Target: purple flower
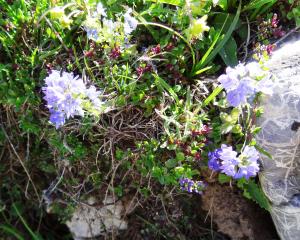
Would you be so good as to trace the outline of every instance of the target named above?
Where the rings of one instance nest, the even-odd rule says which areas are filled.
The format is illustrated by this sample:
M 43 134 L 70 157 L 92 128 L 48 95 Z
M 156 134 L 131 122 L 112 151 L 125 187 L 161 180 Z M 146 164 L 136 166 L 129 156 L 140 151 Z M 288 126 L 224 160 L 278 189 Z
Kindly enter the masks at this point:
M 132 13 L 132 9 L 130 7 L 124 15 L 124 31 L 127 36 L 129 34 L 137 28 L 138 22 L 135 18 L 130 15 Z
M 99 2 L 96 7 L 96 10 L 98 11 L 96 11 L 98 15 L 102 16 L 107 17 L 106 10 L 103 6 L 104 5 L 100 2 Z
M 246 65 L 247 72 L 248 70 L 248 74 L 252 79 L 253 77 L 253 79 L 262 77 L 266 75 L 266 71 L 263 70 L 261 66 L 258 62 L 251 62 Z
M 194 193 L 193 192 L 198 194 L 202 194 L 203 190 L 206 186 L 204 182 L 202 181 L 194 181 L 188 178 L 180 178 L 179 183 L 181 190 L 186 191 L 190 193 Z
M 254 176 L 258 173 L 259 169 L 258 158 L 259 160 L 259 155 L 256 149 L 252 146 L 246 146 L 243 152 L 237 157 L 237 152 L 233 150 L 231 146 L 226 146 L 228 145 L 223 144 L 220 149 L 215 150 L 213 153 L 209 153 L 209 168 L 216 171 L 220 170 L 223 173 L 236 179 L 244 177 L 247 179 Z
M 44 95 L 45 93 L 44 99 L 46 100 L 50 113 L 50 122 L 54 124 L 58 128 L 64 124 L 66 119 L 76 116 L 84 116 L 84 106 L 92 106 L 86 111 L 92 110 L 99 107 L 101 103 L 98 97 L 100 94 L 93 85 L 88 90 L 86 87 L 82 79 L 77 76 L 75 78 L 72 73 L 63 72 L 61 73 L 58 71 L 53 70 L 49 76 L 45 80 L 45 84 L 46 86 L 42 88 Z
M 247 102 L 247 97 L 255 93 L 254 80 L 253 80 L 250 78 L 243 78 L 239 83 L 236 89 L 228 91 L 227 94 L 227 99 L 231 106 L 236 107 L 242 104 L 246 104 Z
M 221 150 L 219 154 L 220 155 L 220 159 L 224 161 L 230 160 L 236 158 L 237 154 L 238 153 L 232 150 L 232 146 L 227 146 L 226 144 L 222 144 L 221 146 Z
M 87 96 L 91 101 L 95 107 L 100 107 L 103 103 L 99 98 L 99 97 L 101 94 L 101 92 L 96 90 L 96 87 L 95 86 L 91 86 L 87 89 L 86 90 L 86 94 Z
M 86 29 L 88 39 L 89 39 L 96 41 L 99 37 L 99 33 L 97 29 L 95 28 L 90 27 L 89 29 L 89 27 L 85 27 L 85 31 Z
M 272 95 L 273 93 L 273 85 L 274 87 L 273 81 L 268 77 L 266 77 L 264 78 L 258 82 L 256 86 L 256 90 L 257 92 L 261 92 L 265 94 Z
M 246 65 L 240 64 L 234 68 L 228 67 L 226 70 L 226 74 L 221 75 L 218 79 L 222 86 L 227 92 L 227 99 L 230 105 L 231 106 L 236 107 L 240 105 L 243 105 L 247 103 L 247 99 L 252 96 L 258 92 L 262 92 L 266 94 L 272 94 L 272 82 L 269 77 L 265 77 L 268 75 L 266 71 L 264 71 L 258 63 L 253 62 Z
M 47 106 L 49 109 L 51 114 L 50 121 L 58 127 L 63 125 L 64 121 L 61 119 L 67 119 L 76 115 L 83 115 L 84 113 L 81 104 L 82 100 L 75 96 L 78 96 L 82 90 L 85 91 L 85 86 L 82 80 L 77 77 L 74 77 L 73 74 L 64 72 L 61 75 L 59 71 L 53 70 L 49 76 L 45 79 L 46 87 L 41 88 L 45 94 L 44 98 L 47 102 Z
M 259 170 L 259 163 L 258 165 L 259 154 L 255 148 L 256 147 L 250 146 L 246 146 L 243 152 L 239 155 L 238 160 L 239 158 L 239 165 L 238 163 L 239 168 L 238 171 L 234 177 L 234 178 L 238 179 L 244 177 L 247 179 L 248 179 L 253 176 L 256 176 Z
M 227 91 L 234 90 L 238 86 L 239 82 L 238 78 L 234 75 L 230 76 L 229 74 L 222 74 L 218 79 L 218 80 L 221 84 L 226 90 Z
M 228 146 L 224 144 L 222 144 L 221 149 L 222 150 L 220 153 L 221 164 L 220 168 L 222 173 L 224 173 L 229 176 L 235 176 L 236 172 L 236 166 L 238 165 L 237 152 L 233 151 L 231 146 Z
M 50 109 L 50 122 L 54 124 L 55 124 L 57 130 L 60 126 L 61 126 L 65 124 L 65 114 L 61 112 L 58 112 L 52 109 Z
M 213 152 L 209 152 L 208 155 L 209 159 L 208 163 L 208 167 L 212 170 L 217 171 L 221 170 L 220 169 L 221 164 L 220 159 L 220 152 L 223 150 L 219 149 L 217 149 Z

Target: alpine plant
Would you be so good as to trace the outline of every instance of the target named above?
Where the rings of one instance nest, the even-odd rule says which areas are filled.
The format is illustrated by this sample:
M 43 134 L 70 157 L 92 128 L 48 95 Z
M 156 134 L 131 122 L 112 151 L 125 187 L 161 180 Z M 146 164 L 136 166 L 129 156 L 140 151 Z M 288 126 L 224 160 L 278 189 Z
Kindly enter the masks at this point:
M 244 177 L 248 179 L 256 176 L 259 170 L 259 164 L 258 162 L 259 158 L 259 154 L 255 147 L 251 146 L 246 146 L 239 156 L 237 152 L 233 150 L 231 146 L 229 146 L 222 144 L 221 148 L 214 150 L 216 151 L 208 153 L 209 159 L 208 165 L 211 170 L 215 171 L 219 171 L 225 174 L 234 178 L 235 179 L 239 179 Z
M 88 112 L 92 114 L 97 115 L 100 111 L 99 112 L 100 107 L 104 104 L 99 98 L 102 92 L 97 90 L 95 86 L 87 87 L 83 81 L 78 75 L 74 77 L 73 73 L 63 72 L 53 70 L 50 74 L 45 80 L 45 87 L 41 88 L 44 94 L 44 98 L 47 103 L 46 106 L 48 107 L 50 114 L 50 122 L 55 125 L 56 128 L 58 128 L 65 124 L 66 120 L 72 117 L 77 116 L 84 116 L 85 112 Z

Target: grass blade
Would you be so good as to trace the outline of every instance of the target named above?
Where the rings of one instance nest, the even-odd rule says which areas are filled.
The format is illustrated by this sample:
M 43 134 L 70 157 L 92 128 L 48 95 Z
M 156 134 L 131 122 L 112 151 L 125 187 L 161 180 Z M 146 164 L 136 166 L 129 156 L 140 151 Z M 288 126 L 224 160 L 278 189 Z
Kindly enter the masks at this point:
M 224 46 L 231 36 L 238 22 L 241 10 L 241 1 L 240 3 L 237 12 L 229 28 L 224 37 L 219 43 L 216 47 L 216 48 L 212 50 L 214 43 L 213 44 L 209 49 L 208 51 L 209 55 L 206 53 L 203 58 L 205 58 L 205 60 L 201 60 L 201 62 L 195 66 L 197 67 L 192 71 L 192 76 L 196 75 L 195 73 L 200 69 L 206 66 L 209 62 L 213 60 L 214 58 L 220 51 Z M 227 17 L 226 19 L 225 23 L 227 21 Z M 218 40 L 218 39 L 219 38 L 215 39 Z M 210 52 L 211 50 L 211 54 Z
M 151 2 L 158 3 L 162 3 L 169 4 L 175 6 L 183 6 L 183 1 L 181 0 L 151 0 Z
M 13 236 L 18 240 L 25 240 L 19 232 L 18 230 L 11 226 L 7 225 L 0 225 L 0 229 L 1 229 L 5 232 L 11 236 Z
M 213 92 L 207 97 L 203 103 L 203 106 L 207 106 L 211 101 L 215 99 L 218 94 L 223 90 L 223 87 L 219 86 L 216 88 L 215 88 Z
M 157 83 L 159 88 L 166 90 L 176 102 L 177 104 L 179 103 L 179 99 L 177 95 L 170 85 L 162 79 L 162 78 L 155 74 L 153 74 L 154 77 Z
M 41 240 L 41 238 L 32 231 L 31 228 L 30 228 L 25 220 L 21 215 L 19 211 L 19 210 L 15 204 L 12 205 L 12 206 L 16 213 L 20 219 L 24 226 L 27 230 L 31 236 L 33 240 Z
M 276 0 L 254 0 L 252 1 L 247 5 L 244 7 L 242 11 L 245 12 L 243 11 L 257 9 L 262 9 L 260 8 L 264 5 L 275 1 L 276 3 Z

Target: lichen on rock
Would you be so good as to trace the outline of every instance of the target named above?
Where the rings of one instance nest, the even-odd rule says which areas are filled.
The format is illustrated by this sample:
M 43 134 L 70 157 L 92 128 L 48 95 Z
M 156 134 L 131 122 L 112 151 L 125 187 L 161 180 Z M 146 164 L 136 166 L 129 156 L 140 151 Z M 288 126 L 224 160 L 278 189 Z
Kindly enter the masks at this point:
M 283 45 L 280 49 L 274 52 L 267 65 L 275 76 L 273 95 L 263 97 L 262 102 L 264 109 L 264 113 L 260 119 L 258 119 L 258 123 L 262 129 L 256 138 L 259 145 L 265 149 L 272 156 L 272 160 L 267 155 L 261 154 L 263 169 L 260 179 L 263 189 L 272 204 L 271 213 L 278 232 L 282 239 L 292 240 L 293 239 L 299 239 L 300 233 L 299 223 L 300 221 L 300 209 L 297 200 L 300 193 L 300 132 L 296 124 L 300 122 L 300 40 Z

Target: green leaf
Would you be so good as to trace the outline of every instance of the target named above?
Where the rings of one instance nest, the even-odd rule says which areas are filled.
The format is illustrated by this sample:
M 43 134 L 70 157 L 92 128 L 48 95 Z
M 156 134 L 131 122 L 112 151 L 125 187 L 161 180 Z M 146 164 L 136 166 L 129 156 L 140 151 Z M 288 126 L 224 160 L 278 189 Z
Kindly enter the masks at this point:
M 219 53 L 224 62 L 227 66 L 233 67 L 237 65 L 238 64 L 237 53 L 237 46 L 236 42 L 233 37 L 230 37 L 226 44 L 225 45 L 220 51 Z
M 220 118 L 223 123 L 228 123 L 233 125 L 233 124 L 237 123 L 240 113 L 240 110 L 238 108 L 234 108 L 234 110 L 233 108 L 230 114 L 224 113 L 225 112 L 220 113 Z
M 265 209 L 268 211 L 270 210 L 270 206 L 269 202 L 267 198 L 260 187 L 252 180 L 249 181 L 249 182 L 243 185 L 244 190 L 248 193 L 252 200 L 253 200 L 257 203 L 258 203 L 260 207 Z
M 238 134 L 242 134 L 242 128 L 240 124 L 238 124 L 234 125 L 234 127 L 232 129 L 232 133 Z
M 225 123 L 221 125 L 221 129 L 220 129 L 222 134 L 227 134 L 228 133 L 233 129 L 234 125 L 234 124 L 229 123 Z
M 31 236 L 33 240 L 42 240 L 42 238 L 38 235 L 35 233 L 34 233 L 25 220 L 21 215 L 21 214 L 16 204 L 13 204 L 12 206 L 14 210 L 20 219 L 24 226 L 27 230 Z
M 226 33 L 229 29 L 233 20 L 234 20 L 235 15 L 233 14 L 220 13 L 218 14 L 217 14 L 213 21 L 213 25 L 216 30 L 222 30 L 222 33 Z M 241 21 L 239 19 L 234 29 L 235 31 L 241 25 Z
M 177 165 L 177 160 L 175 159 L 170 159 L 165 162 L 165 166 L 170 169 L 176 167 Z
M 18 240 L 24 240 L 24 239 L 19 231 L 13 227 L 8 225 L 0 225 L 0 229 L 4 230 L 2 231 L 5 232 L 11 236 L 15 237 Z
M 220 114 L 220 118 L 223 123 L 231 122 L 231 119 L 229 114 L 222 112 Z
M 38 48 L 35 48 L 31 56 L 31 66 L 34 67 L 36 62 L 38 58 Z
M 158 87 L 158 88 L 163 89 L 165 89 L 171 96 L 176 102 L 177 103 L 179 103 L 179 99 L 177 95 L 170 85 L 166 82 L 160 77 L 156 74 L 153 74 L 154 77 L 156 81 L 155 81 Z
M 257 127 L 253 126 L 252 130 L 251 128 L 251 133 L 256 134 L 260 132 L 262 128 L 261 127 Z
M 181 167 L 176 167 L 174 170 L 176 176 L 179 177 L 183 175 L 185 170 L 184 167 L 180 166 Z
M 240 114 L 240 110 L 237 108 L 233 108 L 230 115 L 232 120 L 232 123 L 236 123 L 238 120 Z
M 210 47 L 207 52 L 203 57 L 199 63 L 197 63 L 192 72 L 192 76 L 194 76 L 196 71 L 197 72 L 200 69 L 204 67 L 212 61 L 215 57 L 221 50 L 232 35 L 232 34 L 236 27 L 239 20 L 239 18 L 241 10 L 241 1 L 240 3 L 237 12 L 229 28 L 226 32 L 226 33 L 222 39 L 217 45 L 214 49 L 214 46 L 219 39 L 219 37 L 224 28 L 224 27 L 226 24 L 230 15 L 227 15 L 226 20 L 223 25 L 222 28 L 222 29 L 217 36 L 215 40 Z
M 231 178 L 231 177 L 221 173 L 218 175 L 218 179 L 219 183 L 223 184 L 226 183 L 230 182 Z
M 176 155 L 176 159 L 179 161 L 184 161 L 185 160 L 185 156 L 183 152 L 177 152 Z
M 254 0 L 252 1 L 244 7 L 242 11 L 257 9 L 259 9 L 264 5 L 272 2 L 276 2 L 276 0 Z
M 195 72 L 195 75 L 198 75 L 212 68 L 212 66 L 208 66 L 208 67 L 203 68 Z
M 164 3 L 176 6 L 183 6 L 183 1 L 181 0 L 151 0 L 151 2 L 158 3 Z
M 255 148 L 261 153 L 265 155 L 271 159 L 273 159 L 271 154 L 269 153 L 261 147 L 257 145 L 255 145 Z
M 227 0 L 219 0 L 217 4 L 219 6 L 224 10 L 227 11 L 228 5 Z
M 214 100 L 216 97 L 223 89 L 221 86 L 218 86 L 218 87 L 214 89 L 214 90 L 205 100 L 203 104 L 203 106 L 207 106 L 210 102 Z

